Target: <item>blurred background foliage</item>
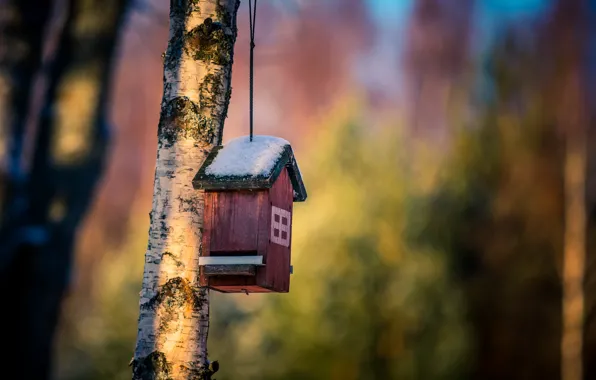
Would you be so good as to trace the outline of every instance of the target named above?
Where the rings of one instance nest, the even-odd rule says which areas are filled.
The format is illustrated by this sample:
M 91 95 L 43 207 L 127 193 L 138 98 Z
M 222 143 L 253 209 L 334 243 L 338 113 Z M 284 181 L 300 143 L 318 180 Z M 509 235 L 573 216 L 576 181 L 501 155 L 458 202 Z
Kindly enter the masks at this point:
M 561 259 L 563 249 L 564 195 L 563 191 L 564 133 L 556 116 L 564 88 L 560 80 L 561 62 L 574 53 L 558 37 L 567 0 L 366 0 L 285 1 L 260 1 L 256 61 L 256 133 L 278 135 L 291 140 L 310 196 L 306 202 L 295 206 L 292 260 L 294 271 L 289 295 L 213 295 L 209 356 L 222 364 L 217 379 L 560 379 Z M 78 232 L 75 266 L 55 345 L 56 379 L 128 379 L 136 332 L 138 302 L 151 201 L 162 66 L 160 55 L 167 41 L 167 2 L 134 2 L 122 35 L 109 106 L 114 127 L 107 168 L 91 210 Z M 590 151 L 587 183 L 588 223 L 584 366 L 586 379 L 596 378 L 596 351 L 594 251 L 595 154 Z M 247 132 L 248 54 L 248 10 L 243 1 L 233 77 L 233 93 L 224 141 Z M 573 25 L 588 21 L 581 53 L 586 61 L 580 74 L 586 92 L 593 91 L 595 75 L 596 1 L 585 1 L 587 9 Z M 586 101 L 590 143 L 593 139 L 594 100 Z

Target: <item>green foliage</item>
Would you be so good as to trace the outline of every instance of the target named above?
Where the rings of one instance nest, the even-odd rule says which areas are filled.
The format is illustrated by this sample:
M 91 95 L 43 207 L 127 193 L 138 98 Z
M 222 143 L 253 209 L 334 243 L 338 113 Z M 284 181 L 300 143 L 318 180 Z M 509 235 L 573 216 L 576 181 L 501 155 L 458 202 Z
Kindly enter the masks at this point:
M 77 297 L 69 300 L 63 313 L 63 326 L 58 342 L 57 379 L 80 380 L 130 380 L 132 371 L 129 364 L 132 359 L 137 330 L 139 299 L 143 269 L 143 253 L 147 243 L 147 222 L 146 213 L 142 213 L 144 224 L 135 219 L 131 224 L 128 242 L 116 251 L 106 252 L 103 259 L 97 263 L 94 272 L 95 282 L 89 298 Z
M 326 124 L 319 136 L 310 138 L 309 150 L 297 153 L 309 195 L 307 202 L 295 205 L 293 239 L 293 271 L 290 294 L 244 295 L 213 294 L 209 357 L 222 363 L 217 375 L 218 380 L 387 379 L 509 379 L 552 378 L 559 375 L 560 321 L 560 281 L 557 273 L 563 238 L 562 146 L 550 119 L 554 113 L 547 108 L 535 51 L 515 45 L 510 37 L 489 56 L 494 96 L 477 111 L 473 126 L 455 132 L 449 157 L 436 170 L 426 163 L 427 158 L 396 134 L 396 128 L 373 130 L 360 123 L 353 114 L 342 115 Z M 70 316 L 73 330 L 62 342 L 62 360 L 75 368 L 62 379 L 130 379 L 128 364 L 134 345 L 143 249 L 146 239 L 146 225 L 140 223 L 128 245 L 97 268 L 98 288 L 91 303 L 96 306 L 82 317 Z
M 224 339 L 229 342 L 220 347 L 220 341 L 212 343 L 212 353 L 223 361 L 220 379 L 461 379 L 466 369 L 467 337 L 459 292 L 446 274 L 445 260 L 440 251 L 413 251 L 404 244 L 402 234 L 407 221 L 404 211 L 407 201 L 406 183 L 410 180 L 402 169 L 402 147 L 399 137 L 388 130 L 371 133 L 349 118 L 325 129 L 311 155 L 303 155 L 301 161 L 310 196 L 307 202 L 296 205 L 294 217 L 293 253 L 294 273 L 289 294 L 258 296 L 259 306 L 236 321 Z M 221 301 L 218 296 L 213 304 L 216 309 Z M 214 317 L 215 331 L 220 319 Z
M 495 97 L 479 110 L 476 125 L 469 129 L 460 131 L 455 137 L 452 155 L 446 160 L 442 179 L 431 193 L 413 200 L 410 209 L 411 220 L 406 233 L 408 240 L 421 249 L 429 248 L 446 253 L 455 278 L 465 289 L 470 326 L 475 333 L 475 344 L 479 347 L 472 373 L 473 378 L 509 379 L 550 378 L 559 373 L 560 321 L 560 285 L 557 271 L 563 237 L 562 149 L 557 132 L 547 117 L 553 114 L 544 106 L 545 100 L 531 62 L 540 58 L 530 50 L 515 49 L 509 36 L 502 44 L 497 44 L 490 58 Z
M 307 152 L 298 155 L 309 194 L 308 202 L 295 204 L 293 242 L 293 273 L 290 294 L 244 295 L 212 294 L 212 317 L 210 335 L 210 359 L 220 361 L 217 380 L 236 379 L 326 379 L 462 379 L 466 376 L 469 345 L 462 294 L 449 274 L 445 251 L 433 247 L 413 248 L 406 244 L 405 235 L 409 224 L 416 222 L 415 213 L 410 216 L 412 193 L 417 193 L 417 179 L 410 176 L 406 168 L 414 157 L 408 155 L 394 128 L 376 130 L 366 129 L 352 113 L 329 122 Z M 130 379 L 129 362 L 134 345 L 141 273 L 143 245 L 146 241 L 146 225 L 139 223 L 131 237 L 131 243 L 97 269 L 97 284 L 110 284 L 97 289 L 94 310 L 84 318 L 74 321 L 78 331 L 67 343 L 62 356 L 72 365 L 74 357 L 81 366 L 63 379 Z M 102 332 L 90 337 L 87 327 L 92 318 Z M 132 265 L 137 273 L 132 275 L 128 269 Z

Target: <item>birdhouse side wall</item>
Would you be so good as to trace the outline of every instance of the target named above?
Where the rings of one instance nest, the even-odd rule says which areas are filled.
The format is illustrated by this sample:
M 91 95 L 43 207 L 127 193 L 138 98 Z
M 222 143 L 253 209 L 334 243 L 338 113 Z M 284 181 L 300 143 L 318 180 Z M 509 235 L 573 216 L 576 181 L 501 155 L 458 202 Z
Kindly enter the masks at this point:
M 210 250 L 211 237 L 213 220 L 213 193 L 209 192 L 204 192 L 204 201 L 203 226 L 201 248 L 200 256 L 209 256 Z M 205 276 L 204 272 L 204 268 L 201 266 L 199 269 L 199 282 L 200 286 L 209 286 L 209 279 Z
M 293 194 L 293 189 L 287 169 L 284 168 L 275 182 L 269 192 L 269 198 L 270 208 L 268 218 L 270 222 L 270 227 L 268 231 L 269 239 L 267 253 L 267 271 L 266 284 L 277 292 L 288 292 L 290 279 L 291 248 L 292 230 Z M 284 217 L 288 217 L 287 224 L 281 224 Z M 279 229 L 278 237 L 274 235 L 274 228 Z M 279 221 L 275 220 L 275 214 L 279 215 Z M 281 239 L 284 232 L 287 234 L 285 239 Z

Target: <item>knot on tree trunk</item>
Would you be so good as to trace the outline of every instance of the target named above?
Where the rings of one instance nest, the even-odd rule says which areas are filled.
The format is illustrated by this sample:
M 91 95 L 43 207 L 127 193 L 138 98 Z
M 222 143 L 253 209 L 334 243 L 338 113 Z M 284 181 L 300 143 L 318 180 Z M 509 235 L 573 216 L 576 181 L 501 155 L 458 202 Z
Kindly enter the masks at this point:
M 174 380 L 172 368 L 172 364 L 168 362 L 164 353 L 159 351 L 154 351 L 141 359 L 134 359 L 131 363 L 133 370 L 132 380 Z M 182 374 L 185 379 L 194 380 L 216 380 L 212 377 L 219 369 L 219 363 L 216 361 L 207 366 L 194 363 L 191 367 L 181 366 L 179 375 Z
M 133 371 L 132 380 L 173 380 L 171 376 L 172 369 L 170 364 L 167 361 L 165 354 L 159 351 L 155 351 L 145 357 L 138 359 L 134 359 L 132 363 Z
M 222 66 L 231 64 L 233 60 L 233 48 L 235 40 L 234 34 L 220 22 L 215 22 L 210 18 L 206 18 L 203 23 L 187 33 L 185 37 L 186 41 L 185 45 L 187 52 L 193 59 Z
M 180 277 L 176 277 L 167 281 L 161 288 L 156 295 L 140 307 L 144 309 L 151 309 L 155 310 L 158 306 L 164 306 L 166 310 L 170 309 L 174 310 L 184 305 L 188 304 L 197 310 L 201 305 L 201 300 L 194 289 L 186 279 Z
M 191 138 L 203 144 L 212 144 L 216 136 L 219 125 L 215 120 L 210 117 L 205 117 L 199 113 L 199 107 L 186 96 L 180 96 L 169 100 L 162 108 L 158 132 L 159 141 L 172 145 L 180 138 Z

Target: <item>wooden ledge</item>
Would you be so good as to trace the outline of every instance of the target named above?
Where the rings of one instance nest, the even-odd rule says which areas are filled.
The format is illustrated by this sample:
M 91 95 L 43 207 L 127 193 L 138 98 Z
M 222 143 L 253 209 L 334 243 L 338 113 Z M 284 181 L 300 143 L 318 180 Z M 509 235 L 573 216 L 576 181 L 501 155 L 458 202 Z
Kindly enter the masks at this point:
M 263 256 L 203 256 L 199 258 L 199 266 L 214 265 L 263 265 Z

